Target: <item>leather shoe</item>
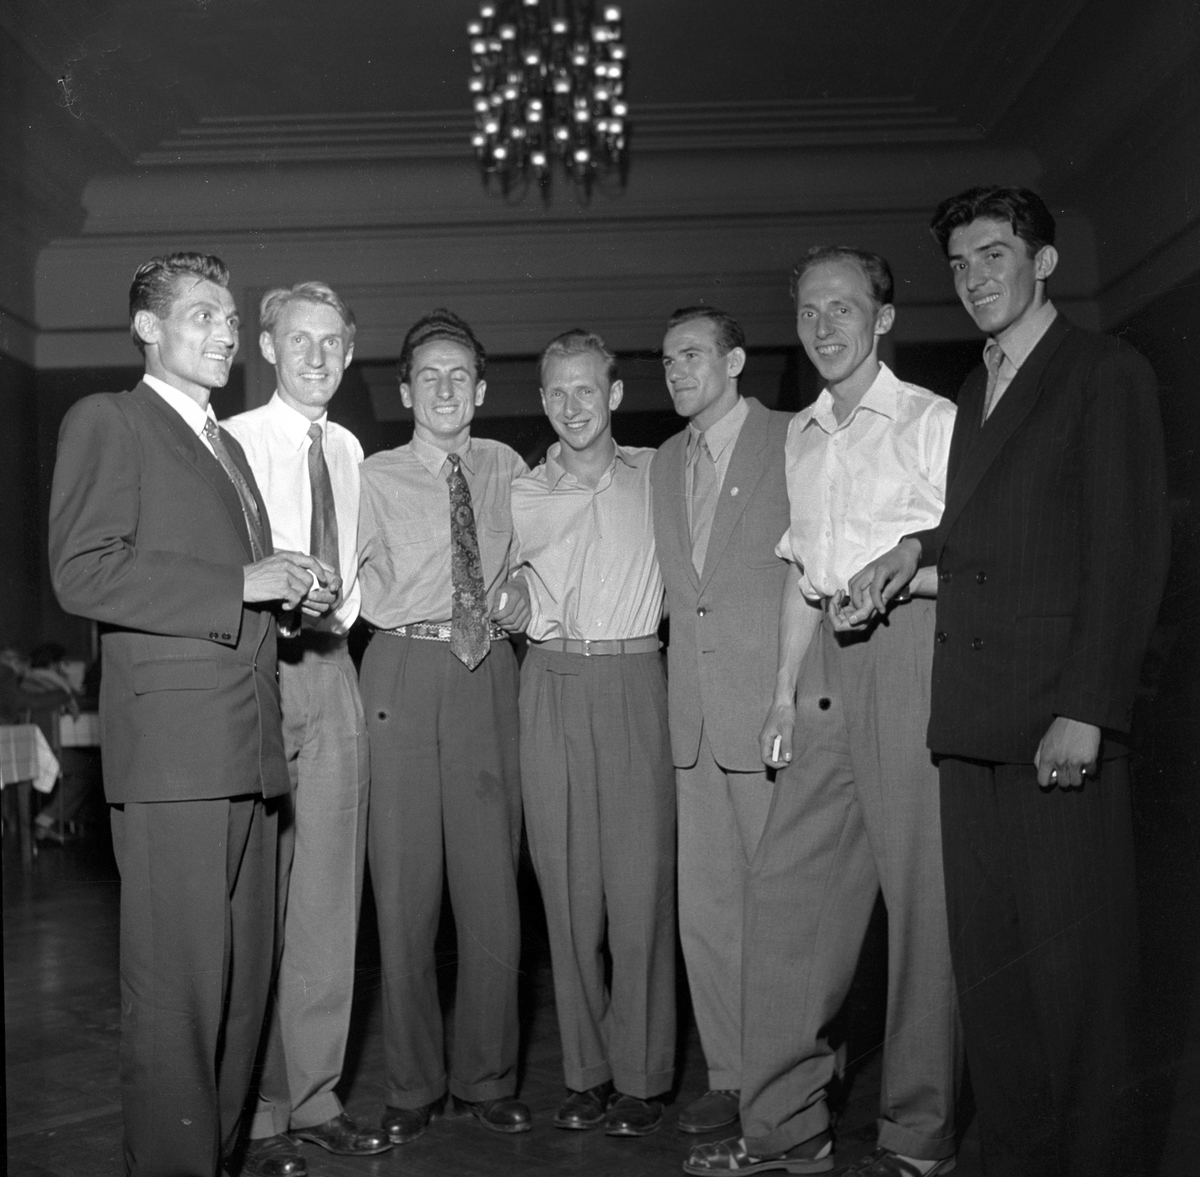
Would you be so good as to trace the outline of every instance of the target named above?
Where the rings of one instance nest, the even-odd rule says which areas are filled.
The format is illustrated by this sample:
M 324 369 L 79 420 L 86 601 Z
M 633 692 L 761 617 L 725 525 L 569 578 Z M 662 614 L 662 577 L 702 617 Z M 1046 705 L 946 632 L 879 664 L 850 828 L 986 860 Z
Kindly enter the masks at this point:
M 617 1093 L 604 1118 L 606 1136 L 635 1137 L 651 1134 L 660 1127 L 663 1117 L 663 1103 L 656 1099 L 645 1100 L 637 1097 Z
M 344 1112 L 321 1124 L 292 1130 L 293 1138 L 316 1144 L 333 1154 L 352 1156 L 365 1156 L 378 1154 L 390 1150 L 393 1146 L 388 1133 L 382 1129 L 361 1128 Z
M 295 1142 L 287 1135 L 277 1135 L 269 1137 L 249 1140 L 240 1173 L 249 1177 L 305 1177 L 308 1171 L 306 1162 Z
M 834 1167 L 833 1139 L 831 1131 L 823 1131 L 783 1152 L 757 1155 L 749 1152 L 744 1138 L 731 1138 L 720 1141 L 694 1145 L 683 1167 L 684 1171 L 697 1177 L 709 1177 L 713 1175 L 748 1174 L 780 1170 L 792 1174 L 814 1174 L 830 1172 Z
M 381 1128 L 392 1144 L 403 1144 L 411 1142 L 423 1134 L 429 1123 L 441 1113 L 445 1099 L 445 1095 L 428 1104 L 412 1109 L 386 1106 L 381 1121 Z
M 739 1120 L 740 1092 L 728 1090 L 711 1090 L 695 1100 L 678 1115 L 678 1126 L 681 1131 L 692 1134 L 702 1134 L 734 1126 Z
M 570 1130 L 587 1130 L 595 1127 L 602 1123 L 610 1103 L 616 1097 L 612 1081 L 605 1082 L 584 1091 L 569 1090 L 567 1097 L 559 1107 L 553 1119 L 553 1125 L 558 1128 Z
M 476 1101 L 468 1101 L 455 1097 L 454 1104 L 458 1112 L 470 1114 L 487 1128 L 493 1131 L 510 1134 L 525 1132 L 531 1129 L 531 1112 L 525 1103 L 513 1097 L 505 1097 Z

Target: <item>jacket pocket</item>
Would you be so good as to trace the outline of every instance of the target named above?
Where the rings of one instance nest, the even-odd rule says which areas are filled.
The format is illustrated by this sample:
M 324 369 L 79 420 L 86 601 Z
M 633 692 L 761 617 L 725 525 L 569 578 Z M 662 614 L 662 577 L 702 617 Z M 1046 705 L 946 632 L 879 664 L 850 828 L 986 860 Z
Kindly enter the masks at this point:
M 215 689 L 218 684 L 218 665 L 215 659 L 165 658 L 150 660 L 136 664 L 132 667 L 132 681 L 134 693 L 138 695 L 156 691 L 173 690 L 204 690 Z

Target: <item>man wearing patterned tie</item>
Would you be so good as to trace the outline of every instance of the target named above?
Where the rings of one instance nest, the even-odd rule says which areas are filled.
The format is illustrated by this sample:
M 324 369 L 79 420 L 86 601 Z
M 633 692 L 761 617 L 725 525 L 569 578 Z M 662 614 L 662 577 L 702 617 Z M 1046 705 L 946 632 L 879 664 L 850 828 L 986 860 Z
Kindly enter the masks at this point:
M 278 643 L 284 742 L 292 789 L 280 812 L 278 915 L 281 930 L 275 1000 L 269 1022 L 258 1102 L 243 1172 L 262 1177 L 297 1177 L 308 1170 L 292 1135 L 340 1155 L 363 1156 L 387 1151 L 392 1145 L 382 1131 L 360 1129 L 345 1113 L 335 1091 L 342 1074 L 352 1000 L 356 935 L 366 849 L 368 770 L 367 736 L 355 671 L 347 649 L 347 634 L 358 614 L 357 541 L 361 447 L 353 434 L 328 419 L 327 408 L 352 357 L 355 323 L 351 309 L 324 283 L 308 282 L 266 293 L 261 303 L 259 344 L 264 358 L 276 367 L 276 390 L 268 403 L 223 423 L 243 447 L 267 505 L 276 546 L 305 549 L 342 577 L 342 597 L 328 615 L 313 623 L 291 624 Z
M 362 662 L 361 683 L 372 761 L 368 849 L 378 919 L 383 972 L 386 1107 L 382 1126 L 395 1144 L 414 1140 L 442 1109 L 448 1089 L 457 1107 L 496 1132 L 521 1132 L 530 1127 L 529 1109 L 514 1097 L 518 1046 L 517 977 L 520 947 L 516 876 L 521 820 L 517 738 L 517 665 L 507 633 L 525 628 L 529 599 L 522 579 L 509 580 L 512 536 L 510 486 L 527 468 L 517 453 L 499 442 L 471 438 L 471 420 L 484 399 L 486 353 L 468 325 L 454 313 L 440 308 L 415 323 L 404 340 L 399 363 L 400 395 L 415 419 L 413 440 L 363 463 L 359 547 L 362 614 L 376 629 Z M 447 1076 L 434 951 L 444 883 L 448 885 L 459 942 L 453 1044 Z
M 212 389 L 225 385 L 238 341 L 238 320 L 225 265 L 215 256 L 180 253 L 152 259 L 137 270 L 130 292 L 131 335 L 145 359 L 145 378 L 132 392 L 89 396 L 71 408 L 61 429 L 50 511 L 50 560 L 55 591 L 64 609 L 100 622 L 103 672 L 100 700 L 104 779 L 120 876 L 121 1079 L 126 1173 L 213 1177 L 233 1141 L 250 1078 L 270 986 L 276 852 L 275 798 L 289 792 L 276 682 L 276 606 L 319 616 L 338 595 L 338 579 L 306 552 L 273 552 L 265 505 L 237 441 L 219 429 L 208 400 Z

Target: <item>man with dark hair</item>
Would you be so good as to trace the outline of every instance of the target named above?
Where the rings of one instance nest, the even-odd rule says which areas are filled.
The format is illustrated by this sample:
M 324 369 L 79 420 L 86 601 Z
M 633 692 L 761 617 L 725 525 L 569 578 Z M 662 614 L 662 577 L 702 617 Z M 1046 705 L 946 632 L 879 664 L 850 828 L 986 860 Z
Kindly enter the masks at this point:
M 254 1119 L 243 1172 L 258 1177 L 298 1177 L 308 1169 L 289 1132 L 339 1155 L 365 1156 L 387 1151 L 392 1144 L 381 1130 L 359 1128 L 345 1112 L 334 1090 L 341 1079 L 351 1012 L 356 937 L 365 858 L 369 770 L 366 729 L 354 666 L 347 649 L 347 633 L 358 615 L 357 544 L 361 447 L 353 435 L 329 419 L 327 409 L 353 356 L 353 313 L 330 287 L 317 281 L 269 291 L 261 301 L 259 345 L 264 359 L 276 368 L 276 390 L 267 404 L 229 419 L 224 425 L 241 444 L 262 491 L 276 546 L 304 550 L 342 573 L 342 596 L 329 615 L 313 623 L 292 621 L 278 643 L 284 744 L 292 790 L 280 807 L 278 909 L 281 937 L 277 980 Z
M 674 896 L 675 802 L 667 729 L 666 686 L 657 634 L 664 592 L 655 554 L 649 478 L 653 450 L 619 446 L 613 439 L 611 418 L 623 392 L 614 358 L 598 335 L 575 329 L 551 341 L 541 359 L 541 400 L 558 440 L 542 464 L 513 483 L 512 508 L 516 549 L 531 596 L 530 646 L 521 673 L 521 769 L 528 837 L 546 911 L 568 1095 L 554 1118 L 556 1128 L 584 1130 L 603 1123 L 608 1136 L 642 1136 L 659 1128 L 663 1114 L 662 1096 L 674 1081 Z M 611 961 L 611 983 L 605 984 L 605 942 Z
M 739 394 L 738 379 L 746 362 L 744 335 L 736 321 L 723 311 L 701 306 L 681 309 L 671 317 L 663 342 L 664 374 L 676 411 L 690 424 L 660 447 L 651 474 L 656 542 L 671 618 L 668 682 L 670 729 L 678 802 L 678 885 L 680 933 L 694 1011 L 707 1064 L 709 1090 L 680 1113 L 679 1125 L 685 1132 L 704 1133 L 736 1124 L 742 1079 L 742 917 L 744 881 L 767 816 L 772 785 L 758 752 L 757 732 L 771 703 L 777 652 L 777 618 L 787 567 L 773 552 L 788 519 L 783 449 L 788 417 Z
M 1119 1114 L 1127 1095 L 1128 1014 L 1136 964 L 1135 892 L 1127 739 L 1139 668 L 1153 627 L 1165 578 L 1169 541 L 1162 433 L 1153 372 L 1139 355 L 1114 339 L 1075 328 L 1047 300 L 1046 285 L 1057 264 L 1053 218 L 1037 195 L 1023 188 L 972 189 L 940 205 L 931 227 L 949 260 L 956 293 L 987 339 L 983 363 L 963 385 L 951 449 L 945 510 L 938 526 L 908 538 L 853 579 L 854 604 L 885 611 L 920 566 L 938 565 L 939 582 L 928 745 L 939 763 L 944 863 L 953 960 L 988 1177 L 1092 1177 L 1126 1171 L 1122 1137 L 1133 1125 Z
M 261 1031 L 271 976 L 276 850 L 275 807 L 266 802 L 288 792 L 276 676 L 275 605 L 319 617 L 336 597 L 341 585 L 332 570 L 305 552 L 273 552 L 265 505 L 238 442 L 218 427 L 209 404 L 211 389 L 225 385 L 238 341 L 238 320 L 224 265 L 215 256 L 176 254 L 153 259 L 138 270 L 130 294 L 131 328 L 145 358 L 145 377 L 131 393 L 88 396 L 71 408 L 62 425 L 50 507 L 50 558 L 54 588 L 63 608 L 100 622 L 103 666 L 101 697 L 103 771 L 121 885 L 120 967 L 122 1008 L 121 1075 L 127 1173 L 213 1177 L 233 1142 Z
M 692 1173 L 829 1170 L 835 1164 L 827 1092 L 838 1065 L 828 1029 L 847 996 L 874 903 L 881 891 L 889 913 L 887 1010 L 878 1148 L 846 1170 L 862 1177 L 922 1177 L 954 1168 L 954 1100 L 960 1056 L 941 873 L 936 771 L 924 745 L 934 606 L 929 599 L 909 599 L 884 625 L 866 625 L 844 606 L 849 577 L 911 530 L 935 524 L 941 513 L 954 406 L 942 397 L 897 379 L 878 357 L 879 342 L 893 325 L 892 275 L 884 258 L 849 247 L 812 249 L 794 269 L 793 280 L 799 340 L 826 384 L 816 403 L 792 418 L 786 448 L 791 523 L 775 551 L 793 564 L 779 614 L 779 660 L 774 702 L 761 728 L 760 755 L 776 775 L 774 800 L 747 886 L 743 960 L 743 1137 L 696 1147 L 685 1168 Z M 927 594 L 937 582 L 927 575 L 920 589 Z
M 379 925 L 383 976 L 386 1101 L 383 1127 L 395 1144 L 418 1137 L 445 1103 L 447 1079 L 434 950 L 444 884 L 448 884 L 458 938 L 457 984 L 449 1085 L 457 1106 L 499 1133 L 528 1130 L 530 1111 L 514 1097 L 518 1048 L 517 987 L 520 946 L 516 876 L 521 824 L 517 731 L 517 663 L 507 632 L 522 630 L 528 618 L 528 593 L 521 578 L 512 580 L 510 487 L 527 466 L 515 452 L 501 443 L 471 437 L 471 422 L 485 395 L 484 349 L 461 317 L 439 309 L 414 324 L 402 344 L 399 394 L 416 421 L 410 443 L 372 456 L 363 463 L 359 538 L 362 614 L 376 629 L 363 659 L 360 683 L 368 728 L 372 768 L 368 852 Z

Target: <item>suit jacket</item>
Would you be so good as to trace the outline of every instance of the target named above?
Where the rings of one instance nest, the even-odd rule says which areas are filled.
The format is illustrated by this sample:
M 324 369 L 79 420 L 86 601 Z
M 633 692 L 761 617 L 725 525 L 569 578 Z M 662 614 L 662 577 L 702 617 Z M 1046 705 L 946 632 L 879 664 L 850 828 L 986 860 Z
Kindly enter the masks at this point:
M 704 569 L 698 576 L 693 565 L 685 491 L 686 429 L 663 443 L 653 461 L 651 476 L 656 544 L 670 612 L 668 660 L 669 721 L 674 763 L 685 768 L 697 762 L 702 725 L 717 762 L 728 771 L 761 771 L 758 734 L 773 697 L 777 667 L 780 602 L 789 567 L 773 550 L 790 524 L 784 453 L 789 414 L 767 410 L 754 398 L 747 398 L 748 414 L 736 441 L 715 513 Z
M 949 459 L 946 505 L 939 528 L 921 535 L 924 563 L 936 562 L 940 576 L 928 744 L 932 752 L 999 762 L 1029 763 L 1054 716 L 1065 716 L 1120 734 L 1128 731 L 1139 670 L 1157 614 L 1167 569 L 1169 542 L 1164 448 L 1154 374 L 1142 356 L 1114 339 L 1079 329 L 1059 315 L 1022 366 L 986 424 L 981 423 L 987 371 L 981 366 L 963 384 Z
M 219 798 L 257 792 L 270 797 L 289 790 L 281 733 L 274 616 L 267 609 L 243 605 L 243 568 L 253 557 L 237 491 L 215 458 L 164 400 L 143 382 L 129 393 L 88 396 L 72 407 L 62 424 L 50 506 L 50 557 L 53 586 L 63 609 L 101 622 L 103 669 L 100 696 L 102 754 L 106 796 L 111 803 Z M 227 447 L 256 495 L 264 523 L 268 516 L 238 442 L 224 434 Z

